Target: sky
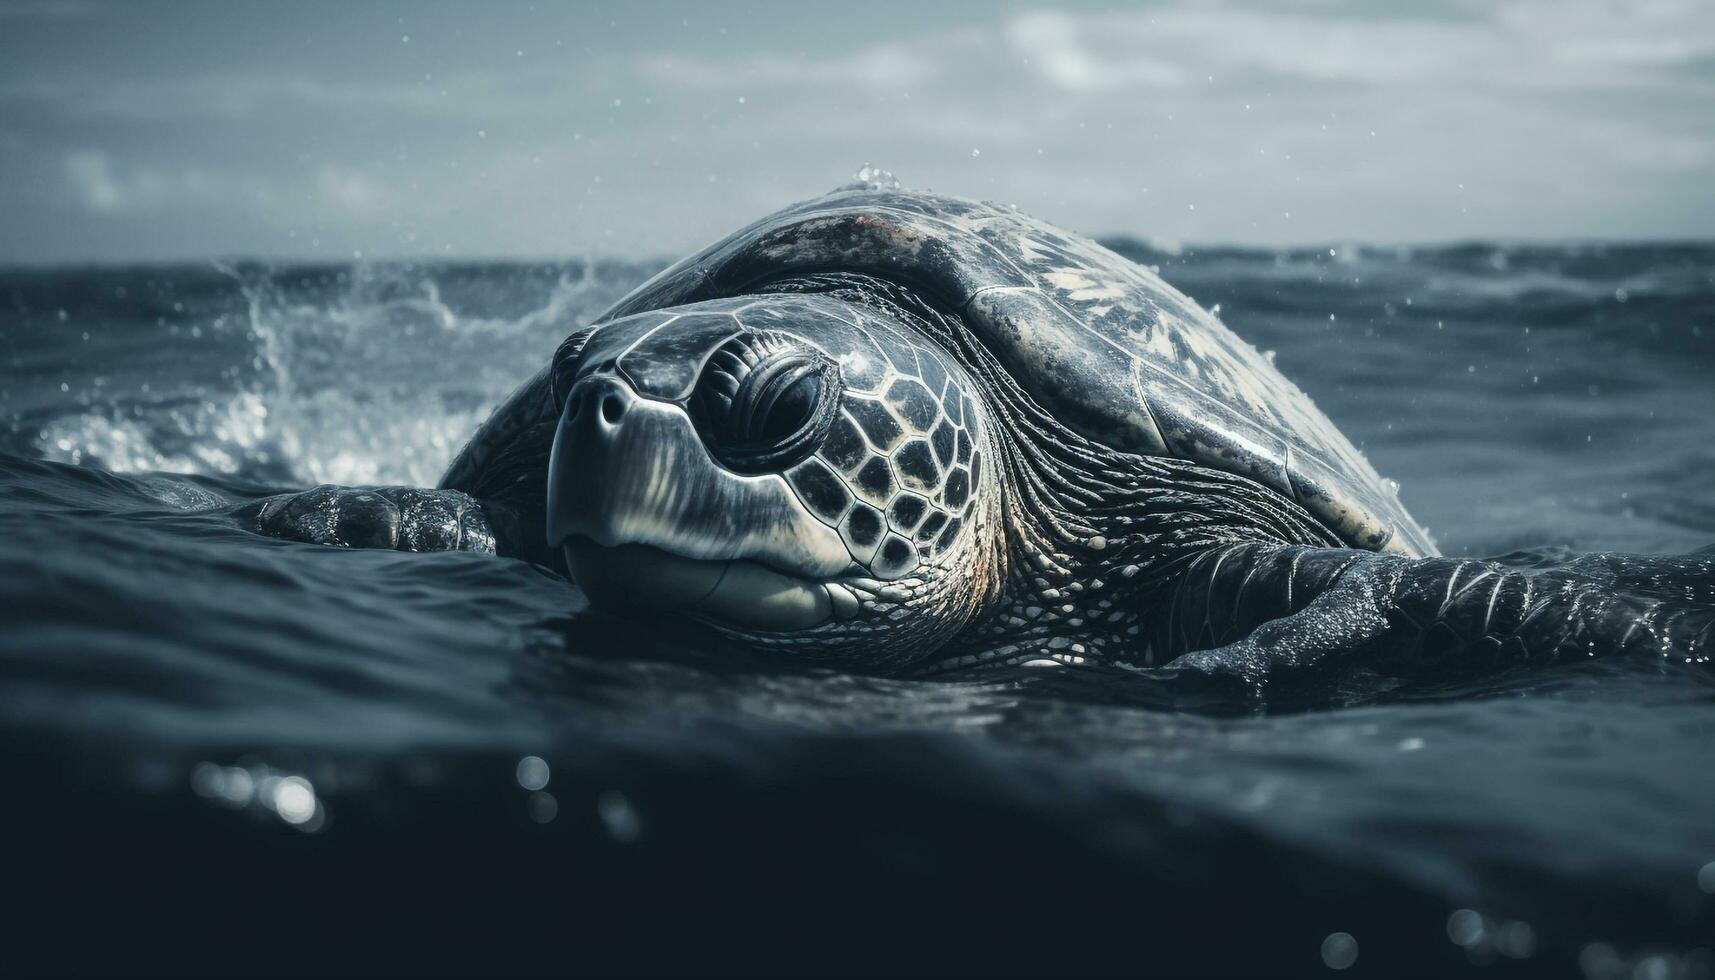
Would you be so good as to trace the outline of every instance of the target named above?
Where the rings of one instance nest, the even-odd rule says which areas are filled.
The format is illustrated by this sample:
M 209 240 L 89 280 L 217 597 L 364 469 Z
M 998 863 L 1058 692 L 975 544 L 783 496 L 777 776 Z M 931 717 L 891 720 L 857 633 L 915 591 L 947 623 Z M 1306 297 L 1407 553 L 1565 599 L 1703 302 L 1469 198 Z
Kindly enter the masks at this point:
M 1280 244 L 1336 241 L 1421 242 L 1484 238 L 1715 238 L 1715 3 L 1710 0 L 1542 0 L 1402 3 L 1187 0 L 1109 5 L 865 1 L 861 3 L 106 3 L 99 0 L 0 0 L 0 263 L 171 261 L 233 255 L 283 259 L 675 257 L 782 206 L 843 185 L 865 163 L 891 170 L 907 186 L 1005 202 L 1075 231 L 1177 242 Z

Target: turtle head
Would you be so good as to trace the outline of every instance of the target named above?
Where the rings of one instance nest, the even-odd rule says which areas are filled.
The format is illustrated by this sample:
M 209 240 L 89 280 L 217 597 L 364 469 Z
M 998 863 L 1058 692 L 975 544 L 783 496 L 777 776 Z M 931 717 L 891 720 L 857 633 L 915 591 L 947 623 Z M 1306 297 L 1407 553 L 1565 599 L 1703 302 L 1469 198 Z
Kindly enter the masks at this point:
M 552 450 L 547 487 L 549 545 L 563 549 L 571 573 L 598 610 L 682 617 L 755 644 L 875 665 L 895 665 L 940 646 L 992 601 L 999 588 L 999 527 L 990 428 L 974 386 L 954 360 L 908 323 L 826 297 L 765 295 L 711 301 L 614 320 L 562 348 L 551 371 L 561 415 Z

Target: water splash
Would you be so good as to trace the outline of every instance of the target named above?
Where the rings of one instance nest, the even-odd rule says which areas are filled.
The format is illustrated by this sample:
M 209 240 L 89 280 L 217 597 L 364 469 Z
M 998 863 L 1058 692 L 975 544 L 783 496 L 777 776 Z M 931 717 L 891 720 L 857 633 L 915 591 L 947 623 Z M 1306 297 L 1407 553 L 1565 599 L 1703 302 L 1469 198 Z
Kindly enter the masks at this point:
M 210 361 L 209 377 L 170 384 L 154 373 L 119 398 L 111 387 L 79 402 L 78 411 L 45 417 L 34 430 L 35 450 L 45 458 L 120 472 L 163 471 L 239 477 L 278 484 L 435 484 L 453 455 L 498 402 L 539 368 L 564 336 L 598 314 L 647 270 L 628 272 L 578 262 L 541 267 L 520 276 L 518 267 L 378 265 L 286 270 L 255 264 L 217 263 L 221 302 L 184 325 L 173 324 L 161 344 L 183 349 L 184 362 Z
M 902 185 L 895 175 L 889 171 L 866 162 L 854 174 L 852 189 L 892 191 L 900 189 Z

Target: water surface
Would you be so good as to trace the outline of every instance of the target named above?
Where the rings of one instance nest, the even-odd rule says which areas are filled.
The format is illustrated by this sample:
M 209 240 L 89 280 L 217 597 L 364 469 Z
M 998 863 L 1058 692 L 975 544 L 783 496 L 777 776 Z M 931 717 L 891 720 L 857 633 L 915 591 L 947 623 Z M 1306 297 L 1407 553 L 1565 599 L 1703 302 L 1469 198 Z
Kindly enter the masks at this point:
M 0 273 L 0 695 L 9 894 L 17 901 L 0 963 L 22 972 L 570 972 L 1326 973 L 1356 956 L 1353 972 L 1631 977 L 1709 976 L 1715 924 L 1715 682 L 1706 665 L 1599 661 L 1390 693 L 1358 682 L 1315 699 L 1183 709 L 1147 678 L 1119 670 L 1036 672 L 931 684 L 720 662 L 678 639 L 592 623 L 574 586 L 529 564 L 473 556 L 341 551 L 247 536 L 209 508 L 313 482 L 430 484 L 495 401 L 544 362 L 560 340 L 653 271 L 649 264 L 562 263 L 10 270 Z M 1715 543 L 1715 245 L 1160 250 L 1119 242 L 1263 349 L 1361 446 L 1448 553 L 1552 561 L 1574 551 L 1688 552 Z

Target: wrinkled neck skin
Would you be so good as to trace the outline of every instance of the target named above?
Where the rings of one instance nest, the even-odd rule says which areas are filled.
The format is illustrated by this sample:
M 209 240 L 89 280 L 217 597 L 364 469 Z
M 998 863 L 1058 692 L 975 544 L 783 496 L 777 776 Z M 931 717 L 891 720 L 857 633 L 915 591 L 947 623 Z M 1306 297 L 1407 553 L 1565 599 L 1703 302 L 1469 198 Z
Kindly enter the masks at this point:
M 1003 585 L 991 611 L 954 644 L 924 665 L 929 672 L 987 664 L 1028 665 L 1104 663 L 1155 667 L 1188 649 L 1168 614 L 1193 565 L 1228 548 L 1302 544 L 1337 546 L 1337 539 L 1298 506 L 1258 483 L 1170 460 L 1157 460 L 1104 450 L 1067 431 L 1051 433 L 1025 428 L 1029 443 L 1009 446 L 1007 478 L 1001 482 Z
M 1339 546 L 1339 540 L 1298 505 L 1254 481 L 1176 460 L 1117 452 L 1068 429 L 1040 407 L 956 317 L 902 286 L 866 277 L 833 273 L 795 277 L 765 286 L 761 291 L 824 292 L 914 321 L 976 380 L 990 418 L 996 472 L 986 504 L 995 514 L 971 540 L 970 578 L 938 581 L 942 590 L 961 581 L 971 609 L 961 609 L 961 628 L 912 669 L 929 673 L 988 665 L 1111 663 L 1157 665 L 1175 654 L 1159 627 L 1179 573 L 1199 554 L 1239 542 Z

